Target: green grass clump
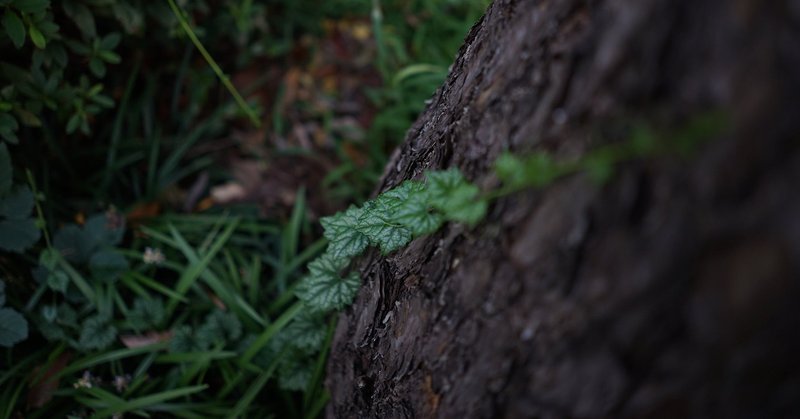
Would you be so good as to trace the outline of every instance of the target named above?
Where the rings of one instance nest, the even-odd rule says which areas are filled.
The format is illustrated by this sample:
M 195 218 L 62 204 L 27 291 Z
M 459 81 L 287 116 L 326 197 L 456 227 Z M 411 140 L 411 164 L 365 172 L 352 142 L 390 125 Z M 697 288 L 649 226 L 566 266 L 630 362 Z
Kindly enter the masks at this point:
M 309 308 L 300 298 L 305 267 L 322 254 L 328 244 L 313 222 L 318 213 L 306 188 L 297 188 L 288 214 L 264 217 L 258 208 L 244 204 L 224 206 L 189 205 L 181 211 L 172 196 L 189 190 L 204 175 L 213 186 L 233 177 L 218 165 L 220 145 L 235 131 L 255 130 L 265 141 L 286 127 L 290 117 L 282 107 L 254 99 L 271 82 L 263 77 L 235 86 L 233 74 L 268 64 L 285 69 L 306 66 L 296 58 L 326 36 L 325 21 L 365 22 L 375 60 L 365 72 L 378 76 L 364 91 L 371 115 L 360 141 L 332 133 L 333 143 L 300 152 L 318 160 L 333 154 L 335 163 L 324 175 L 323 199 L 343 203 L 360 202 L 369 194 L 391 151 L 443 78 L 466 31 L 487 5 L 487 0 L 452 1 L 342 0 L 321 3 L 308 0 L 251 1 L 35 0 L 0 0 L 0 238 L 0 418 L 153 416 L 158 417 L 318 417 L 329 398 L 321 383 L 336 316 Z M 354 145 L 364 159 L 353 159 L 347 148 Z M 275 148 L 269 153 L 292 154 L 299 150 Z M 280 103 L 282 84 L 270 99 Z

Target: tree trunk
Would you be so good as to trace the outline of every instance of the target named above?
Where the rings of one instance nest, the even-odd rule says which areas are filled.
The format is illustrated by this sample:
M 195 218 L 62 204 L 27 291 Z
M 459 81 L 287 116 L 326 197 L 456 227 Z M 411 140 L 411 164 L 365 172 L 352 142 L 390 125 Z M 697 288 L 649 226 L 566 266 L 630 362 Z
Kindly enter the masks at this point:
M 543 150 L 565 161 L 608 141 L 621 140 L 631 120 L 673 126 L 710 110 L 723 109 L 729 120 L 727 130 L 683 160 L 665 154 L 622 164 L 610 182 L 600 186 L 582 174 L 565 178 L 544 189 L 525 191 L 494 202 L 485 221 L 473 229 L 453 223 L 385 258 L 373 252 L 360 263 L 364 284 L 354 304 L 340 318 L 328 367 L 329 417 L 555 418 L 566 417 L 788 417 L 800 414 L 800 174 L 800 2 L 792 0 L 537 0 L 497 0 L 469 33 L 450 74 L 389 164 L 381 188 L 387 189 L 428 169 L 458 167 L 485 190 L 498 186 L 490 165 L 503 149 L 521 153 Z

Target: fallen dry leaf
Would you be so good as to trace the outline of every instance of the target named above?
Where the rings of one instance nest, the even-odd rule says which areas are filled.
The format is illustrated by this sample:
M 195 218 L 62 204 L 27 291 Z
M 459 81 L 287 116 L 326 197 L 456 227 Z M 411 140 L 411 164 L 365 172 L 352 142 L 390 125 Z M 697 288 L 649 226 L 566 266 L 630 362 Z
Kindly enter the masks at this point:
M 171 339 L 173 335 L 172 331 L 157 332 L 152 331 L 142 335 L 120 335 L 120 341 L 128 348 L 137 348 L 167 341 Z
M 210 194 L 213 200 L 218 204 L 224 204 L 244 199 L 246 196 L 246 190 L 241 184 L 234 182 L 230 182 L 228 183 L 211 188 Z

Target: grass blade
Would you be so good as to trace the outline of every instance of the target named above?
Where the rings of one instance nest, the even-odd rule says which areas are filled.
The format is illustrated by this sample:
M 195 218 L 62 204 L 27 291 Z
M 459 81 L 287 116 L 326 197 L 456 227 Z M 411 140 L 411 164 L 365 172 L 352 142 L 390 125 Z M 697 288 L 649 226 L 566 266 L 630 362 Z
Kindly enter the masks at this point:
M 126 401 L 124 400 L 112 404 L 106 409 L 97 412 L 97 416 L 102 417 L 117 413 L 121 413 L 139 409 L 147 410 L 149 406 L 169 400 L 190 395 L 196 393 L 200 392 L 208 388 L 208 385 L 204 384 L 170 390 Z

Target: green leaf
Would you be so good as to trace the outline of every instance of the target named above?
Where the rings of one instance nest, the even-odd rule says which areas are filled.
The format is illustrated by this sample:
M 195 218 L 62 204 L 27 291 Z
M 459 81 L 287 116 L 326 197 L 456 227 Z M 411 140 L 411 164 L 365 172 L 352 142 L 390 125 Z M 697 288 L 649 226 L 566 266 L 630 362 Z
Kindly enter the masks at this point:
M 46 11 L 50 4 L 50 0 L 14 0 L 13 3 L 14 7 L 15 7 L 24 13 L 33 14 L 38 14 L 42 12 Z
M 60 325 L 56 323 L 43 320 L 37 320 L 36 323 L 36 328 L 40 334 L 41 333 L 43 337 L 49 341 L 61 341 L 66 339 L 67 337 L 66 331 Z
M 321 347 L 325 339 L 327 331 L 327 326 L 325 322 L 324 316 L 316 315 L 308 313 L 303 313 L 294 319 L 281 331 L 276 339 L 284 341 L 285 344 L 308 353 L 314 353 Z
M 407 181 L 386 194 L 395 194 L 401 200 L 401 204 L 396 208 L 393 217 L 396 221 L 406 227 L 416 237 L 432 233 L 436 231 L 441 225 L 443 221 L 442 215 L 432 212 L 429 203 L 429 196 L 424 184 L 416 181 Z
M 133 309 L 129 312 L 126 318 L 131 327 L 139 331 L 159 327 L 165 319 L 166 315 L 164 304 L 162 299 L 158 298 L 147 299 L 139 297 L 134 302 Z
M 23 340 L 28 337 L 28 326 L 27 322 L 23 316 L 15 310 L 10 308 L 0 308 L 0 346 L 6 347 L 10 347 Z
M 280 388 L 284 390 L 295 391 L 301 391 L 305 390 L 313 374 L 312 368 L 314 361 L 311 357 L 290 356 L 281 361 L 278 371 L 278 383 Z
M 412 237 L 411 231 L 403 225 L 393 220 L 391 216 L 395 209 L 400 206 L 403 202 L 392 197 L 384 197 L 382 200 L 379 196 L 376 200 L 365 202 L 362 213 L 358 221 L 357 229 L 368 238 L 369 242 L 374 245 L 380 247 L 381 251 L 385 254 L 398 249 L 408 243 Z
M 32 127 L 41 127 L 42 123 L 38 116 L 37 116 L 32 112 L 27 109 L 18 108 L 14 110 L 20 119 L 20 122 L 24 125 Z
M 100 58 L 94 57 L 89 60 L 89 68 L 94 75 L 100 78 L 104 77 L 106 72 L 106 66 Z
M 105 249 L 94 253 L 89 261 L 89 267 L 94 277 L 103 281 L 109 282 L 113 282 L 117 280 L 121 274 L 129 268 L 126 258 L 118 252 L 109 249 Z
M 338 258 L 326 252 L 309 264 L 309 273 L 301 280 L 296 293 L 299 299 L 304 301 L 311 310 L 324 312 L 342 308 L 350 303 L 356 294 L 360 285 L 360 279 L 357 273 L 353 272 L 344 277 L 340 277 L 340 272 L 349 264 L 349 259 Z
M 450 169 L 445 171 L 431 172 L 427 173 L 429 195 L 431 205 L 443 213 L 446 220 L 458 221 L 473 225 L 482 219 L 486 212 L 487 202 L 479 197 L 479 189 L 465 179 L 458 169 Z
M 54 245 L 68 261 L 80 264 L 87 263 L 97 250 L 104 247 L 110 247 L 119 244 L 125 233 L 124 218 L 112 211 L 110 212 L 97 214 L 90 216 L 82 228 L 74 224 L 69 224 L 63 227 L 56 233 L 53 241 Z
M 95 243 L 100 246 L 115 246 L 119 244 L 123 238 L 125 230 L 124 217 L 114 211 L 96 214 L 88 218 L 84 226 L 84 230 L 89 238 Z
M 84 231 L 75 224 L 67 224 L 56 232 L 53 241 L 53 245 L 61 254 L 68 261 L 79 264 L 83 264 L 87 262 L 94 251 L 96 247 L 96 243 L 85 235 Z
M 495 160 L 495 171 L 499 179 L 503 181 L 505 185 L 519 187 L 525 184 L 525 166 L 522 160 L 512 153 L 503 153 Z
M 90 9 L 85 4 L 72 1 L 63 1 L 62 5 L 64 11 L 70 19 L 72 19 L 75 24 L 83 34 L 85 37 L 92 38 L 97 36 L 94 16 Z
M 15 118 L 9 113 L 0 113 L 0 129 L 6 129 L 14 131 L 18 129 L 18 124 Z
M 111 325 L 106 317 L 101 315 L 96 315 L 83 322 L 80 336 L 78 342 L 78 349 L 85 351 L 94 349 L 99 350 L 105 349 L 113 343 L 117 335 L 117 331 L 115 327 Z
M 0 128 L 0 138 L 1 138 L 7 142 L 13 144 L 18 144 L 19 140 L 17 136 L 13 130 L 8 129 Z
M 81 118 L 80 114 L 75 113 L 77 114 L 74 114 L 70 117 L 66 126 L 66 132 L 67 134 L 71 134 L 75 132 L 78 128 L 79 127 L 81 122 Z
M 219 343 L 225 343 L 232 342 L 240 338 L 242 334 L 242 327 L 241 323 L 234 313 L 226 313 L 220 310 L 217 310 L 207 315 L 204 324 L 198 328 L 196 335 L 197 340 L 203 342 L 203 347 L 211 347 Z
M 31 211 L 34 206 L 34 195 L 27 186 L 17 186 L 12 193 L 4 198 L 0 199 L 0 217 L 5 217 L 14 220 L 23 220 L 29 218 Z
M 121 62 L 121 57 L 117 54 L 113 52 L 104 50 L 98 52 L 98 55 L 102 60 L 111 64 L 117 64 Z
M 58 314 L 58 307 L 54 305 L 46 305 L 41 308 L 41 313 L 44 320 L 48 322 L 52 322 L 56 321 Z
M 115 32 L 106 36 L 101 40 L 100 45 L 101 50 L 110 51 L 117 47 L 121 39 L 120 33 Z
M 11 190 L 12 182 L 12 172 L 11 161 L 6 144 L 0 143 L 0 197 L 4 196 Z
M 63 293 L 66 293 L 69 282 L 69 276 L 62 270 L 53 270 L 48 273 L 47 278 L 47 284 L 50 289 Z
M 22 21 L 17 14 L 10 9 L 7 9 L 3 17 L 2 23 L 9 37 L 16 48 L 19 49 L 24 45 L 25 37 L 25 29 Z
M 583 166 L 591 180 L 598 184 L 604 184 L 612 178 L 614 174 L 614 160 L 611 156 L 600 153 L 595 153 L 587 156 L 583 162 Z
M 209 346 L 204 346 L 209 342 L 202 342 L 197 339 L 195 334 L 190 326 L 184 325 L 176 328 L 173 332 L 173 336 L 170 342 L 169 350 L 172 352 L 200 352 L 209 349 Z
M 356 229 L 358 225 L 362 212 L 359 208 L 352 206 L 345 211 L 338 213 L 332 216 L 320 218 L 320 221 L 324 229 L 324 236 L 330 241 L 327 252 L 337 259 L 354 257 L 362 253 L 369 243 L 368 237 Z
M 122 24 L 126 32 L 131 33 L 138 31 L 142 27 L 144 20 L 142 12 L 128 3 L 123 1 L 115 1 L 111 6 L 112 12 L 117 20 Z
M 35 244 L 39 240 L 41 232 L 33 219 L 17 220 L 6 220 L 0 221 L 0 249 L 12 252 L 21 253 Z
M 63 303 L 57 306 L 53 305 L 46 305 L 41 308 L 41 318 L 47 323 L 54 324 L 60 328 L 61 325 L 69 327 L 74 329 L 78 327 L 77 320 L 77 312 L 65 303 Z
M 35 46 L 41 49 L 45 48 L 47 43 L 46 39 L 42 33 L 39 29 L 32 25 L 30 25 L 28 32 L 30 37 Z

